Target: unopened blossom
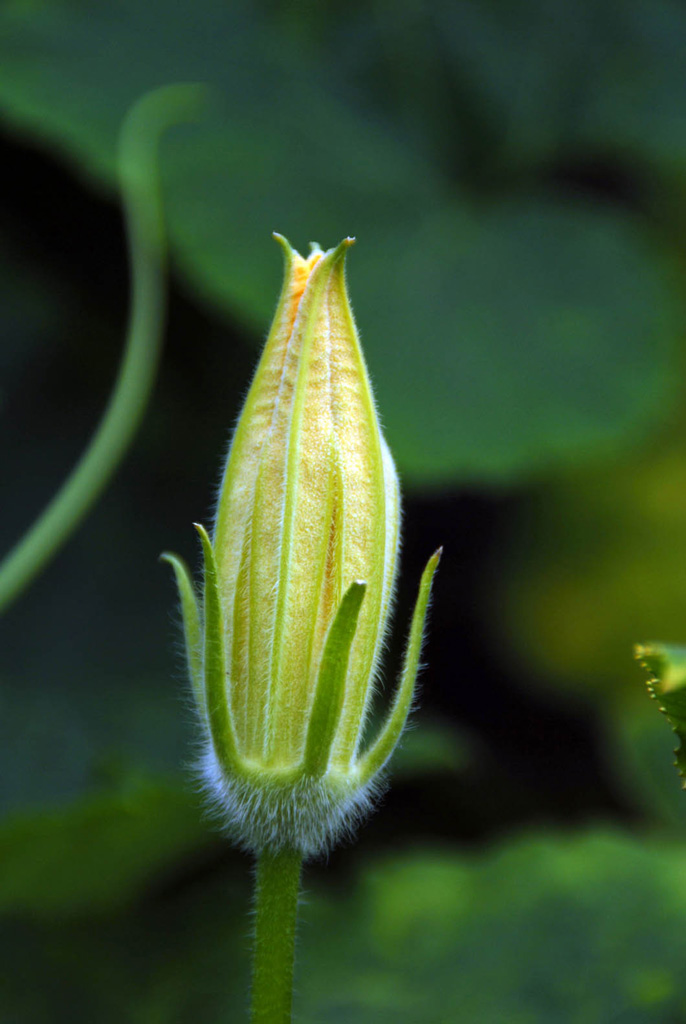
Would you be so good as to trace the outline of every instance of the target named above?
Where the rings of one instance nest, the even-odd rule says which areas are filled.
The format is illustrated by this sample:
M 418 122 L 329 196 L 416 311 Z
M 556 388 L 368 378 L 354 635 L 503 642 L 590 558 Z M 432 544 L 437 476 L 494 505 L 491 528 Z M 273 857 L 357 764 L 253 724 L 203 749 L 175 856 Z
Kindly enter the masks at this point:
M 204 598 L 198 601 L 186 567 L 175 555 L 165 556 L 174 566 L 182 600 L 189 670 L 205 738 L 203 769 L 206 786 L 238 841 L 255 850 L 291 846 L 306 855 L 317 853 L 368 810 L 382 771 L 400 737 L 411 704 L 431 583 L 441 552 L 433 555 L 423 574 L 399 684 L 383 725 L 371 741 L 364 735 L 396 576 L 399 530 L 399 487 L 394 464 L 382 434 L 346 290 L 345 258 L 351 239 L 324 253 L 316 245 L 305 259 L 278 235 L 285 257 L 285 278 L 274 321 L 233 438 L 221 486 L 212 538 L 198 525 L 205 561 Z

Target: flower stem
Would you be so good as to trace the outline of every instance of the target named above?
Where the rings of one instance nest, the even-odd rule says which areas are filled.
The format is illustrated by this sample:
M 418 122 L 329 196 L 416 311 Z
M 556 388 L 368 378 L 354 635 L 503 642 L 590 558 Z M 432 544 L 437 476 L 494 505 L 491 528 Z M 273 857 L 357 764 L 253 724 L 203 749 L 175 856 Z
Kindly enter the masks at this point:
M 253 961 L 252 1003 L 251 1024 L 291 1024 L 294 960 L 297 909 L 303 856 L 296 850 L 286 848 L 275 852 L 264 850 L 259 856 L 256 880 L 256 922 Z

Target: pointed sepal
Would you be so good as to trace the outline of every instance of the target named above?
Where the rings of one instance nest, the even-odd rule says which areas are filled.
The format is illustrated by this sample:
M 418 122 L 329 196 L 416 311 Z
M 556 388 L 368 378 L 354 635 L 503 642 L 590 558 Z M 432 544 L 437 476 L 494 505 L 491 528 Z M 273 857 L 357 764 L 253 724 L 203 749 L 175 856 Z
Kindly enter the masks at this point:
M 196 593 L 188 567 L 183 559 L 171 552 L 165 552 L 160 555 L 160 560 L 170 565 L 174 573 L 180 600 L 187 662 L 194 697 L 200 714 L 205 715 L 205 700 L 202 673 L 202 641 L 200 615 Z
M 442 548 L 439 548 L 428 561 L 421 578 L 418 594 L 413 614 L 406 648 L 402 673 L 391 708 L 378 736 L 360 758 L 357 767 L 361 783 L 366 784 L 382 769 L 392 754 L 399 740 L 406 723 L 412 703 L 419 664 L 424 627 L 433 578 L 442 554 Z
M 239 769 L 235 735 L 229 704 L 226 673 L 225 630 L 222 605 L 219 592 L 216 563 L 211 541 L 204 527 L 199 524 L 194 524 L 202 543 L 204 562 L 204 632 L 203 655 L 205 705 L 207 709 L 207 718 L 215 751 L 221 767 Z
M 350 651 L 355 634 L 361 606 L 366 590 L 366 583 L 355 581 L 346 591 L 328 633 L 319 670 L 312 709 L 310 713 L 303 764 L 305 774 L 316 777 L 325 775 L 343 706 Z

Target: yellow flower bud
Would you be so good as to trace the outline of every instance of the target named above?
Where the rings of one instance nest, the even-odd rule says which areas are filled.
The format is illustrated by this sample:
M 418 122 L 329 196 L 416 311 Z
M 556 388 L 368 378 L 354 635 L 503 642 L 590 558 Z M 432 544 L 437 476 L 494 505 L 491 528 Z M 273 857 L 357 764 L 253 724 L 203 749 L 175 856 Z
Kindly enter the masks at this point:
M 423 576 L 408 643 L 404 669 L 392 707 L 378 736 L 365 749 L 363 733 L 388 617 L 396 570 L 399 528 L 399 496 L 396 470 L 380 429 L 347 294 L 343 261 L 352 239 L 325 253 L 315 246 L 306 260 L 277 235 L 285 254 L 285 279 L 274 322 L 234 435 L 220 491 L 213 540 L 199 526 L 205 559 L 205 590 L 202 616 L 185 565 L 175 556 L 165 556 L 174 566 L 182 599 L 189 666 L 198 706 L 207 737 L 204 778 L 238 840 L 253 849 L 291 845 L 306 855 L 318 852 L 366 811 L 379 774 L 397 743 L 411 704 L 429 592 L 439 553 L 432 557 Z

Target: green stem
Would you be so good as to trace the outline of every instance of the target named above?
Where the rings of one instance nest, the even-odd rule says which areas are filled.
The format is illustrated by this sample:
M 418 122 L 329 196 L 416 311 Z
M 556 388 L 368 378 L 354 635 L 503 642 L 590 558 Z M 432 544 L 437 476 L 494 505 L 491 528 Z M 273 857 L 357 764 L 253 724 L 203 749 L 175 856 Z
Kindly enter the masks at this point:
M 277 852 L 263 851 L 258 860 L 256 883 L 256 920 L 253 967 L 252 1004 L 251 1024 L 287 1024 L 291 1023 L 296 922 L 302 863 L 302 855 L 297 851 L 287 848 Z
M 165 128 L 196 108 L 200 94 L 197 86 L 168 86 L 148 94 L 136 103 L 127 117 L 120 136 L 119 167 L 128 234 L 131 269 L 132 294 L 126 345 L 119 372 L 107 409 L 87 449 L 58 492 L 32 526 L 0 563 L 0 612 L 16 599 L 55 554 L 78 525 L 109 481 L 131 442 L 145 410 L 155 379 L 163 337 L 165 244 L 161 201 L 158 183 L 156 150 L 160 135 Z

